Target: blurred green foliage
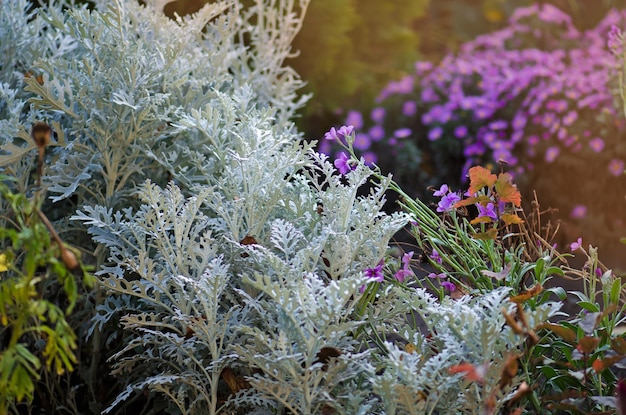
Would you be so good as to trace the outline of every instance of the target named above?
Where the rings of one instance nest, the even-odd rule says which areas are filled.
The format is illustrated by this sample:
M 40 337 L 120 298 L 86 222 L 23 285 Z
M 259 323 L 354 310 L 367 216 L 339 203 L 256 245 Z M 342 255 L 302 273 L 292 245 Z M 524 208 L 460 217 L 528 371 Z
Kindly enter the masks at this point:
M 418 19 L 426 14 L 428 0 L 399 0 L 391 2 L 383 2 L 376 0 L 315 0 L 310 4 L 301 33 L 295 38 L 294 49 L 301 52 L 291 63 L 308 84 L 304 92 L 314 93 L 314 99 L 307 108 L 306 115 L 315 115 L 338 108 L 367 108 L 372 105 L 378 90 L 391 79 L 395 78 L 409 69 L 418 57 L 419 38 L 414 26 Z
M 461 44 L 472 39 L 481 34 L 493 31 L 502 28 L 507 25 L 508 18 L 517 8 L 529 6 L 535 3 L 547 3 L 552 4 L 571 16 L 574 24 L 577 28 L 584 30 L 595 27 L 611 8 L 625 8 L 626 4 L 625 0 L 547 0 L 540 1 L 534 0 L 439 0 L 430 2 L 428 11 L 415 28 L 418 32 L 420 37 L 420 52 L 423 59 L 435 60 L 441 58 L 448 52 L 457 50 Z

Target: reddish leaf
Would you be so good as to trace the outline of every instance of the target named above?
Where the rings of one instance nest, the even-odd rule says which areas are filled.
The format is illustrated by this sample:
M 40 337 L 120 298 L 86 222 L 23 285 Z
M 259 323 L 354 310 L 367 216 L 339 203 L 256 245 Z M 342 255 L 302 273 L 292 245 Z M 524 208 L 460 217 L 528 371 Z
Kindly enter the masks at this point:
M 513 224 L 520 224 L 524 222 L 518 215 L 514 214 L 504 213 L 506 214 L 502 214 L 500 218 L 501 218 L 506 226 Z
M 500 385 L 504 387 L 508 385 L 514 378 L 517 374 L 519 368 L 518 359 L 520 357 L 515 354 L 509 354 L 506 358 L 500 381 Z
M 470 167 L 469 172 L 470 182 L 469 193 L 473 195 L 481 189 L 486 186 L 490 188 L 494 185 L 497 179 L 496 175 L 491 173 L 491 171 L 481 166 L 475 166 L 471 168 Z
M 621 337 L 616 337 L 611 339 L 610 342 L 612 350 L 621 355 L 625 355 L 626 353 L 626 339 L 620 336 Z
M 576 348 L 582 353 L 589 354 L 593 352 L 596 348 L 600 342 L 600 338 L 591 336 L 585 336 L 580 339 Z
M 500 201 L 513 203 L 517 207 L 521 206 L 521 194 L 517 188 L 517 186 L 512 183 L 512 176 L 508 173 L 501 173 L 497 179 L 495 183 L 495 188 L 498 195 Z
M 612 366 L 613 364 L 618 362 L 625 358 L 624 357 L 623 355 L 615 355 L 617 356 L 606 357 L 602 359 L 597 359 L 593 362 L 592 366 L 594 370 L 598 373 L 599 373 L 603 370 Z
M 571 343 L 575 342 L 576 338 L 576 332 L 569 328 L 562 326 L 558 324 L 550 323 L 543 323 L 539 325 L 538 324 L 537 329 L 547 329 L 551 331 L 556 334 L 567 342 Z

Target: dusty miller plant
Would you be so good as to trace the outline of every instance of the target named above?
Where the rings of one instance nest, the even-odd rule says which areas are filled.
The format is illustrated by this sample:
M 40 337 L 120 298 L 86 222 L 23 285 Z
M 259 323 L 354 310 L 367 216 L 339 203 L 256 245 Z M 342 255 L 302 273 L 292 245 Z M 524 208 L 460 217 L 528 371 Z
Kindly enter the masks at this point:
M 142 205 L 138 211 L 113 212 L 104 206 L 87 207 L 72 218 L 88 224 L 95 241 L 108 247 L 110 264 L 100 272 L 104 286 L 112 293 L 98 311 L 97 324 L 108 324 L 115 316 L 132 335 L 122 342 L 126 345 L 112 358 L 116 374 L 128 376 L 129 385 L 113 405 L 145 387 L 167 394 L 183 413 L 217 413 L 225 410 L 224 397 L 229 392 L 219 388 L 220 373 L 226 368 L 253 368 L 249 382 L 253 389 L 240 391 L 231 404 L 250 409 L 283 408 L 300 413 L 318 413 L 322 405 L 346 413 L 366 413 L 369 396 L 356 385 L 371 371 L 351 334 L 363 323 L 353 317 L 361 286 L 367 282 L 361 271 L 378 263 L 386 254 L 388 241 L 409 219 L 405 214 L 383 214 L 384 194 L 389 181 L 376 184 L 368 194 L 356 194 L 372 173 L 363 166 L 347 179 L 336 174 L 331 163 L 293 138 L 273 136 L 263 111 L 240 111 L 237 100 L 222 96 L 224 117 L 245 117 L 245 122 L 233 127 L 228 148 L 209 144 L 209 154 L 217 155 L 213 161 L 220 169 L 219 185 L 195 185 L 193 197 L 185 198 L 178 187 L 171 182 L 165 190 L 150 182 L 143 185 L 140 194 Z M 340 348 L 344 351 L 339 361 L 323 371 L 317 355 L 325 348 Z M 254 243 L 244 243 L 245 238 L 253 238 Z

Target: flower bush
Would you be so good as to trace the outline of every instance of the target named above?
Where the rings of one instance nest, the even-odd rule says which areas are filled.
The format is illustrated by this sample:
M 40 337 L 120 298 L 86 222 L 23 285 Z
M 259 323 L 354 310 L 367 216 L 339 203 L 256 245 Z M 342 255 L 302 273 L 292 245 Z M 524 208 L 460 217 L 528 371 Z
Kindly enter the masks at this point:
M 568 247 L 573 252 L 582 253 L 587 260 L 581 270 L 568 266 L 569 253 L 560 253 L 552 242 L 556 233 L 550 224 L 542 225 L 539 205 L 527 216 L 521 206 L 521 194 L 509 173 L 501 172 L 497 175 L 484 167 L 474 166 L 469 169 L 469 189 L 462 194 L 454 191 L 446 183 L 432 193 L 439 199 L 436 211 L 418 199 L 413 199 L 394 182 L 391 187 L 399 194 L 404 210 L 414 214 L 411 229 L 416 243 L 431 271 L 424 279 L 412 280 L 414 285 L 436 291 L 444 307 L 448 298 L 466 300 L 471 297 L 482 300 L 504 288 L 510 296 L 509 301 L 518 307 L 514 310 L 501 309 L 505 325 L 518 335 L 525 336 L 526 340 L 515 353 L 501 354 L 485 363 L 463 361 L 448 368 L 448 374 L 462 373 L 468 385 L 479 386 L 479 406 L 484 413 L 497 413 L 502 404 L 515 413 L 551 413 L 562 410 L 580 414 L 601 413 L 608 408 L 618 409 L 626 397 L 618 392 L 618 375 L 624 367 L 621 363 L 626 356 L 624 337 L 616 328 L 626 317 L 624 286 L 620 278 L 599 261 L 597 247 L 584 248 L 580 237 Z M 358 161 L 353 145 L 357 141 L 355 133 L 336 137 L 337 144 L 347 152 L 347 164 L 354 166 L 368 163 L 363 157 Z M 437 324 L 436 311 L 425 315 L 420 313 L 433 339 L 447 327 L 447 321 Z M 564 277 L 581 281 L 583 290 L 566 292 L 558 281 Z M 565 300 L 568 296 L 576 298 L 576 310 L 572 315 L 559 311 L 563 303 L 552 301 L 556 299 Z M 495 366 L 495 384 L 489 389 L 485 378 Z M 503 400 L 503 388 L 516 378 L 515 386 Z M 394 274 L 396 280 L 405 281 L 405 266 Z M 545 312 L 538 320 L 527 315 L 528 310 Z M 548 317 L 558 315 L 560 323 L 549 322 Z M 403 266 L 412 252 L 402 257 Z M 350 127 L 342 127 L 339 131 L 351 131 Z M 452 413 L 453 409 L 445 408 L 444 413 Z M 382 177 L 380 170 L 375 168 L 376 175 Z M 422 399 L 416 399 L 415 405 L 422 404 Z M 382 287 L 373 285 L 374 292 Z M 352 175 L 352 170 L 341 174 Z M 450 325 L 456 327 L 456 319 Z
M 443 183 L 458 185 L 465 182 L 469 167 L 477 163 L 489 165 L 501 160 L 511 165 L 511 173 L 520 176 L 520 186 L 529 192 L 536 189 L 542 201 L 561 210 L 563 218 L 576 221 L 586 218 L 599 230 L 590 236 L 600 236 L 603 221 L 620 228 L 618 204 L 626 188 L 622 177 L 626 155 L 622 144 L 625 128 L 615 82 L 618 66 L 607 38 L 612 26 L 625 24 L 626 12 L 613 10 L 594 28 L 584 31 L 576 30 L 568 16 L 548 3 L 520 9 L 513 13 L 506 29 L 483 35 L 462 45 L 458 53 L 448 55 L 438 64 L 417 61 L 414 73 L 391 83 L 378 94 L 377 106 L 368 115 L 349 110 L 345 123 L 354 126 L 357 132 L 354 147 L 367 161 L 376 162 L 385 171 L 394 171 L 396 178 L 412 194 L 427 198 L 426 187 Z M 318 149 L 331 155 L 335 150 L 324 140 Z M 580 186 L 570 186 L 572 174 L 580 177 Z M 568 191 L 554 193 L 554 188 Z

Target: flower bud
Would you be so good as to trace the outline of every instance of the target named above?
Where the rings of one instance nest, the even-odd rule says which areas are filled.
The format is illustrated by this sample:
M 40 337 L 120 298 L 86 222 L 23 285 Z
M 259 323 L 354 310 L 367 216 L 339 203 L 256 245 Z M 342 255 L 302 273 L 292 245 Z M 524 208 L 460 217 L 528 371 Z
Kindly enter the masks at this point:
M 76 272 L 76 271 L 80 270 L 80 264 L 75 254 L 70 250 L 64 247 L 61 247 L 61 259 L 66 268 L 72 272 Z
M 38 122 L 33 125 L 31 135 L 34 140 L 36 144 L 40 149 L 46 147 L 50 142 L 52 130 L 50 126 L 43 122 Z

